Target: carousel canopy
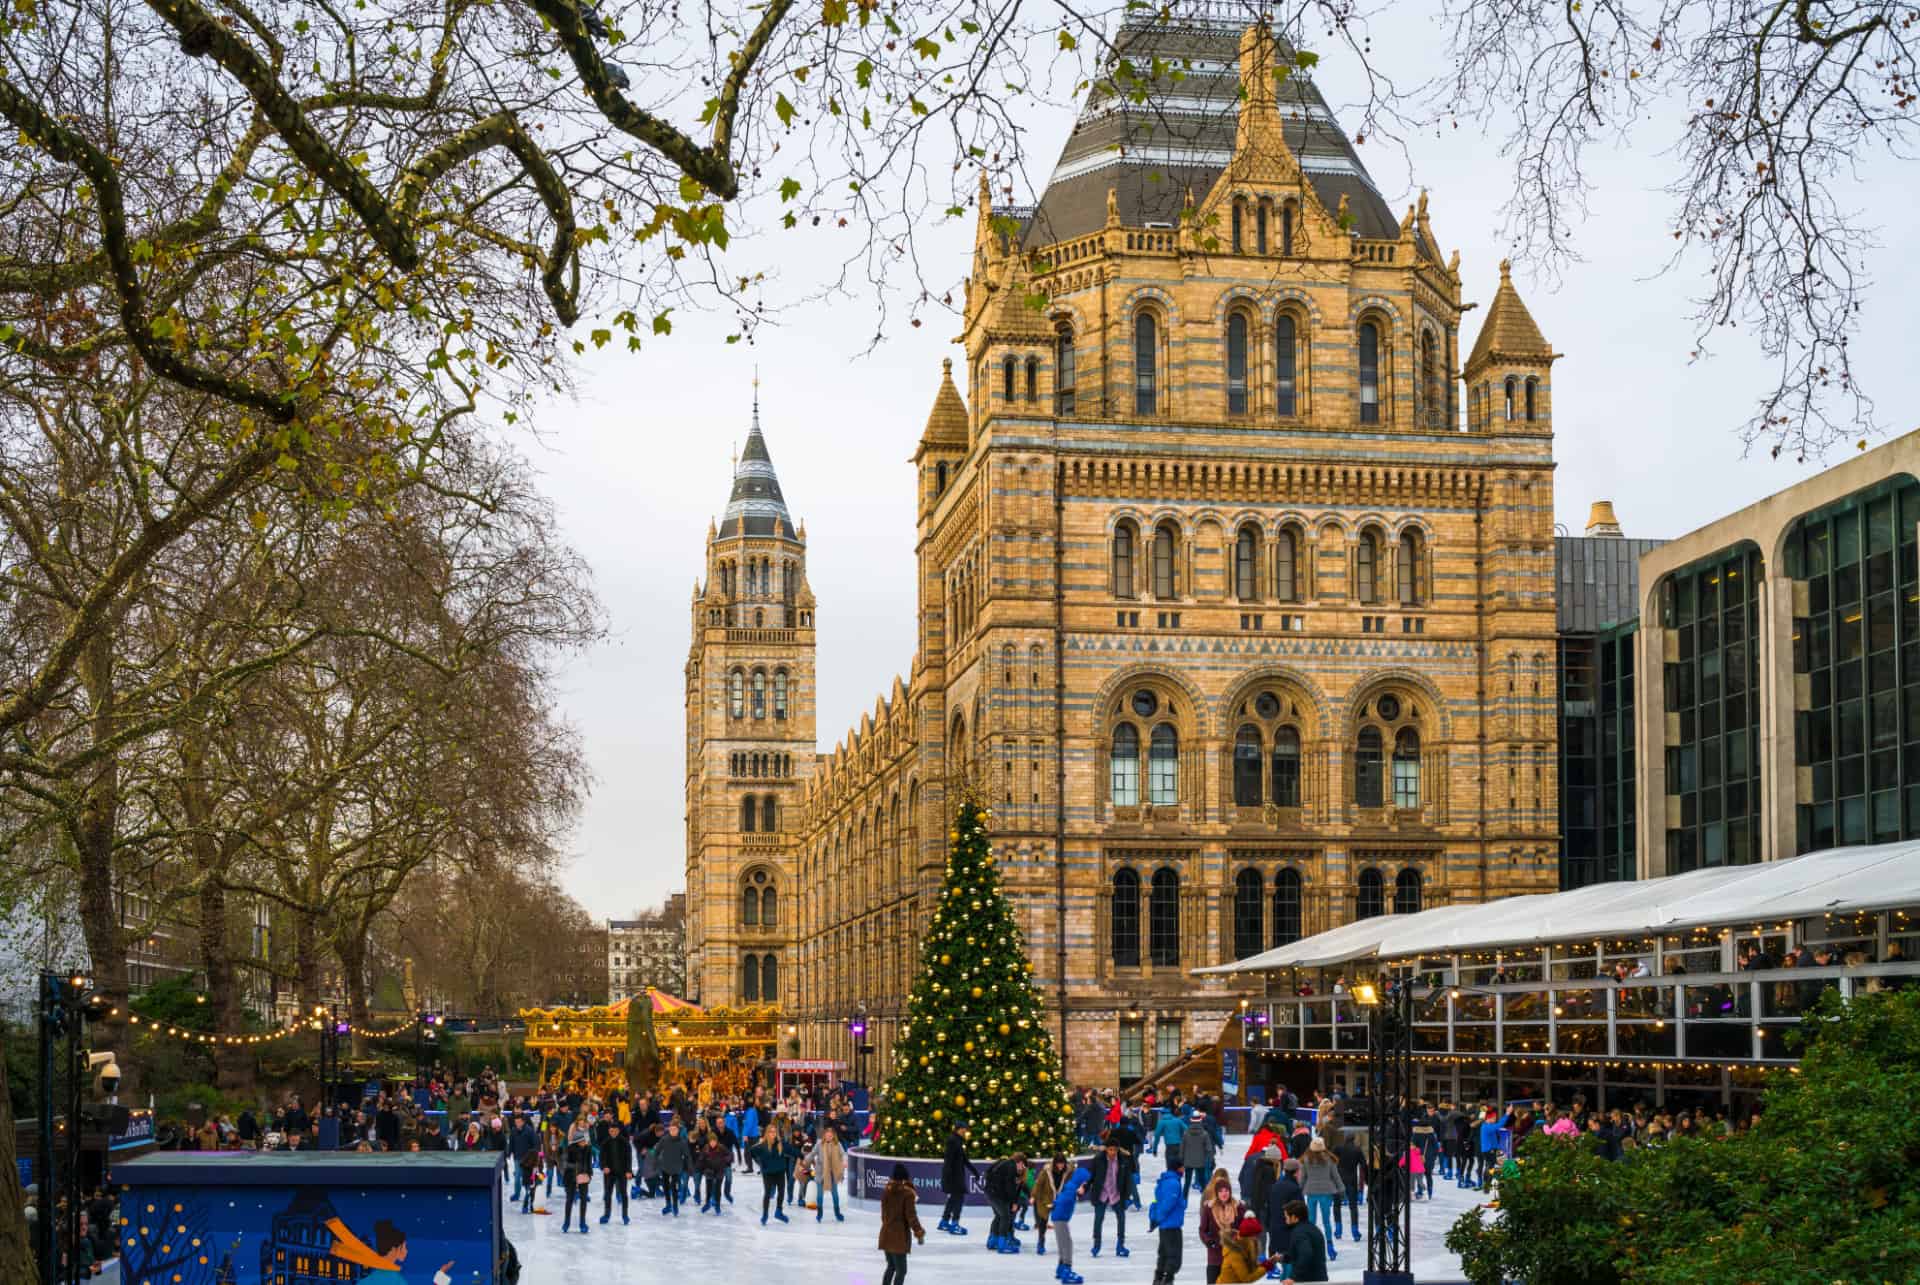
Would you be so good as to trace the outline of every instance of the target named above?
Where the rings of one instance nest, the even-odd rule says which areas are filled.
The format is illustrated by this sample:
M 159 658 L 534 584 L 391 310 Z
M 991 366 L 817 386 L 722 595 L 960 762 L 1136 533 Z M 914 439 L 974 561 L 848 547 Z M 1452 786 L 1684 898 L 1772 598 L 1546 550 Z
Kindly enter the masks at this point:
M 1451 905 L 1407 915 L 1383 915 L 1357 921 L 1233 963 L 1193 971 L 1215 975 L 1329 966 L 1357 960 L 1435 956 L 1587 938 L 1653 937 L 1693 927 L 1733 927 L 1821 916 L 1876 912 L 1920 905 L 1920 840 L 1838 848 L 1773 862 L 1701 870 L 1657 879 L 1597 884 L 1566 892 L 1512 897 L 1481 904 Z

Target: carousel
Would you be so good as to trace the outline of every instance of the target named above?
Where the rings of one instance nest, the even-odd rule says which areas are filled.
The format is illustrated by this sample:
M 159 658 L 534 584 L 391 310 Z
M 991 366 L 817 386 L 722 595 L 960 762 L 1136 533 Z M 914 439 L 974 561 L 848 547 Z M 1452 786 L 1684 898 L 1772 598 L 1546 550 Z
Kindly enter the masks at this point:
M 520 1015 L 527 1023 L 526 1048 L 540 1057 L 542 1086 L 572 1087 L 601 1096 L 614 1088 L 642 1092 L 667 1084 L 690 1083 L 699 1086 L 702 1096 L 737 1093 L 752 1086 L 756 1073 L 772 1059 L 781 1029 L 778 1005 L 705 1008 L 650 987 L 642 995 L 610 1005 L 522 1009 Z

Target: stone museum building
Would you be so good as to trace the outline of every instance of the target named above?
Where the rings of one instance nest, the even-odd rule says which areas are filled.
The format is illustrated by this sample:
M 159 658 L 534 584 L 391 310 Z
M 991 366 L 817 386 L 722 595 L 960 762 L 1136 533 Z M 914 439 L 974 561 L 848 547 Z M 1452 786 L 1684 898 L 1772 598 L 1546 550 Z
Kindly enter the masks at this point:
M 1470 301 L 1459 254 L 1443 251 L 1424 196 L 1398 216 L 1387 206 L 1318 91 L 1263 27 L 1140 19 L 1118 38 L 1135 64 L 1184 68 L 1145 99 L 1096 83 L 1037 207 L 1009 207 L 982 183 L 962 334 L 915 447 L 918 648 L 904 672 L 826 752 L 815 747 L 815 601 L 806 579 L 806 537 L 783 497 L 757 410 L 694 600 L 686 686 L 689 993 L 703 1003 L 778 1002 L 795 1028 L 780 1052 L 842 1060 L 878 1082 L 918 964 L 916 945 L 939 887 L 950 819 L 963 792 L 990 804 L 997 853 L 1074 1083 L 1123 1084 L 1214 1036 L 1252 990 L 1244 979 L 1192 977 L 1189 969 L 1237 959 L 1356 918 L 1557 888 L 1560 877 L 1551 349 L 1501 265 L 1473 271 L 1484 302 Z M 846 1022 L 864 1007 L 878 1060 L 857 1069 Z

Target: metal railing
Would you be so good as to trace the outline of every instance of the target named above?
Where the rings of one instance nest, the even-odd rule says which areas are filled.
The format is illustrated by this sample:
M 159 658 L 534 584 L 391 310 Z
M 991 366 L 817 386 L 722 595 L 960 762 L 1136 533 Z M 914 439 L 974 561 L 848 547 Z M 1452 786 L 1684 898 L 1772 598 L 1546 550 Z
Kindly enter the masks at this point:
M 1441 982 L 1417 994 L 1413 1006 L 1413 1049 L 1416 1056 L 1493 1056 L 1738 1062 L 1782 1065 L 1796 1060 L 1785 1040 L 1827 991 L 1837 991 L 1845 1000 L 1877 990 L 1920 986 L 1920 963 L 1899 963 L 1669 975 L 1618 980 L 1599 978 L 1513 983 L 1468 989 Z M 1268 1021 L 1247 1044 L 1253 1052 L 1365 1055 L 1368 1050 L 1367 1012 L 1347 996 L 1315 996 L 1269 999 Z

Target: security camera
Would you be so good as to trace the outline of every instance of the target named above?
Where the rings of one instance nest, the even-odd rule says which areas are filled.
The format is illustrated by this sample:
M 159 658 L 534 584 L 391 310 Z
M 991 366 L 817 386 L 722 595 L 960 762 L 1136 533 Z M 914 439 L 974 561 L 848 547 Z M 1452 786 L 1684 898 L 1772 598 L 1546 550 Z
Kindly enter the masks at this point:
M 93 1072 L 96 1091 L 102 1095 L 111 1097 L 116 1094 L 122 1078 L 121 1071 L 112 1052 L 96 1053 L 88 1052 L 88 1069 Z

